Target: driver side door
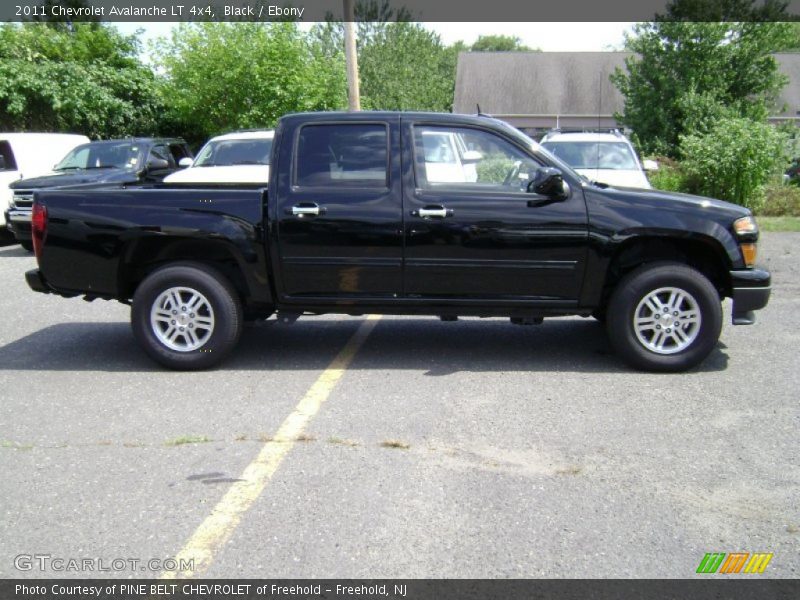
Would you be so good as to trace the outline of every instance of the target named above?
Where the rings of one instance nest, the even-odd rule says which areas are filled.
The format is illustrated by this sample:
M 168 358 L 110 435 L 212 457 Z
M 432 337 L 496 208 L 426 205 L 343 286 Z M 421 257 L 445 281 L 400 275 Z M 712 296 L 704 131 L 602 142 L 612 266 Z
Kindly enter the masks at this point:
M 522 302 L 526 305 L 571 306 L 577 304 L 585 265 L 588 239 L 586 208 L 581 188 L 572 189 L 568 199 L 557 201 L 526 191 L 529 177 L 541 164 L 523 147 L 495 131 L 475 127 L 428 124 L 410 118 L 403 123 L 404 156 L 413 156 L 412 165 L 404 172 L 404 292 L 406 297 L 431 300 L 486 301 L 501 304 Z M 461 178 L 441 168 L 432 140 L 445 137 L 458 140 L 458 151 L 468 155 L 464 165 L 470 170 Z

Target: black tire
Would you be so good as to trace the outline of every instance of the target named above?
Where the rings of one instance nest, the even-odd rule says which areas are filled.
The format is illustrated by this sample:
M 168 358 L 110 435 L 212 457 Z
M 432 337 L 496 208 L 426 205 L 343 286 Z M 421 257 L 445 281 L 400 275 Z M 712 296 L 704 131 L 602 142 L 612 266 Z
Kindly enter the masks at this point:
M 692 368 L 704 360 L 717 344 L 722 326 L 722 311 L 720 297 L 714 285 L 700 272 L 684 264 L 671 262 L 644 264 L 621 279 L 611 297 L 607 312 L 607 329 L 612 346 L 630 365 L 643 370 L 661 372 L 678 372 Z M 663 288 L 676 288 L 688 293 L 699 311 L 699 324 L 679 323 L 686 339 L 678 341 L 677 330 L 669 339 L 662 343 L 661 352 L 668 351 L 673 353 L 665 354 L 647 346 L 646 341 L 655 342 L 658 334 L 653 327 L 641 333 L 644 338 L 652 336 L 649 340 L 641 341 L 634 325 L 637 309 L 652 313 L 654 324 L 658 318 L 663 324 L 668 319 L 678 319 L 695 311 L 678 311 L 680 317 L 673 317 L 671 312 L 662 318 L 655 317 L 656 312 L 646 305 L 640 306 L 648 296 Z M 672 330 L 664 326 L 664 332 Z
M 215 269 L 198 263 L 182 262 L 160 268 L 152 273 L 138 286 L 133 299 L 131 314 L 131 321 L 134 335 L 145 351 L 152 359 L 164 366 L 178 370 L 196 370 L 208 368 L 221 362 L 235 347 L 242 330 L 242 308 L 238 295 L 228 280 Z M 206 337 L 197 348 L 173 349 L 160 339 L 155 329 L 159 325 L 151 323 L 151 311 L 160 296 L 172 288 L 185 288 L 199 293 L 211 308 L 212 327 L 203 327 L 199 325 L 195 332 L 202 331 Z M 181 334 L 177 334 L 187 346 L 192 342 Z
M 24 240 L 26 241 L 21 241 L 19 242 L 22 248 L 29 252 L 33 252 L 34 248 L 33 246 L 33 242 L 29 240 Z

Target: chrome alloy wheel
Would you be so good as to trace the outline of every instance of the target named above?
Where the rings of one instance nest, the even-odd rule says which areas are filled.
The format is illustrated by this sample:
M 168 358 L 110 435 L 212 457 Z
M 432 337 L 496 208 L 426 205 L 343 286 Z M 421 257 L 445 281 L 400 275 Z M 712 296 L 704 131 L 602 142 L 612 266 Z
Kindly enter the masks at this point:
M 653 352 L 665 355 L 678 353 L 689 347 L 696 339 L 700 331 L 702 320 L 699 306 L 695 298 L 685 290 L 674 287 L 663 287 L 648 293 L 639 303 L 634 313 L 633 324 L 637 338 L 644 347 Z
M 190 352 L 199 349 L 209 340 L 214 330 L 215 320 L 213 308 L 206 297 L 196 290 L 186 287 L 173 287 L 162 292 L 153 303 L 150 314 L 150 324 L 157 339 L 168 348 L 180 352 Z

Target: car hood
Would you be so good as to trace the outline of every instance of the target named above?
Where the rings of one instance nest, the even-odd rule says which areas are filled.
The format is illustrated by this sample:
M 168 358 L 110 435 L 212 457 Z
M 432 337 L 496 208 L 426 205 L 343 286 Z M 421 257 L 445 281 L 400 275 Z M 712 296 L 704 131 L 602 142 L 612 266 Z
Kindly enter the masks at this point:
M 266 185 L 269 178 L 269 167 L 265 165 L 232 165 L 228 166 L 196 167 L 191 167 L 177 171 L 166 177 L 163 183 L 218 183 L 225 184 L 230 183 L 257 184 Z
M 136 182 L 139 178 L 137 172 L 129 169 L 93 169 L 91 170 L 83 170 L 60 172 L 54 172 L 39 177 L 17 180 L 9 186 L 13 189 L 36 189 L 100 183 L 115 183 Z
M 593 193 L 630 204 L 634 204 L 656 208 L 663 208 L 707 214 L 714 213 L 735 219 L 744 216 L 751 214 L 750 210 L 744 207 L 724 201 L 701 196 L 651 189 L 642 189 L 607 187 L 595 184 L 587 184 Z

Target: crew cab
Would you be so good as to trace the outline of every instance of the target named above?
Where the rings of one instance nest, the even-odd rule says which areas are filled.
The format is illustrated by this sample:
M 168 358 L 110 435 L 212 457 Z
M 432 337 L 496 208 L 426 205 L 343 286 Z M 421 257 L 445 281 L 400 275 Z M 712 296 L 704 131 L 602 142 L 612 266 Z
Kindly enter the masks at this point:
M 577 315 L 603 320 L 617 354 L 639 369 L 679 372 L 699 364 L 717 344 L 722 324 L 721 300 L 732 297 L 733 324 L 751 324 L 770 297 L 770 273 L 755 267 L 758 226 L 747 208 L 712 199 L 638 189 L 619 189 L 592 183 L 512 127 L 490 117 L 423 113 L 365 112 L 296 114 L 283 117 L 275 130 L 268 187 L 148 185 L 137 189 L 36 191 L 33 209 L 33 240 L 39 267 L 25 274 L 34 291 L 130 302 L 133 333 L 147 354 L 166 367 L 194 370 L 215 365 L 233 350 L 245 321 L 276 315 L 287 323 L 303 315 L 372 313 L 430 315 L 450 320 L 460 316 L 505 317 L 518 324 L 540 323 L 545 317 Z M 475 181 L 458 181 L 432 164 L 424 142 L 433 132 L 457 136 L 475 159 Z
M 179 163 L 190 164 L 193 156 L 186 142 L 181 139 L 163 138 L 129 138 L 111 140 L 95 141 L 79 145 L 64 156 L 61 161 L 44 174 L 19 180 L 10 184 L 13 198 L 6 212 L 8 227 L 20 244 L 28 250 L 32 249 L 30 228 L 31 210 L 34 190 L 58 187 L 77 186 L 127 186 L 158 182 L 181 167 Z

